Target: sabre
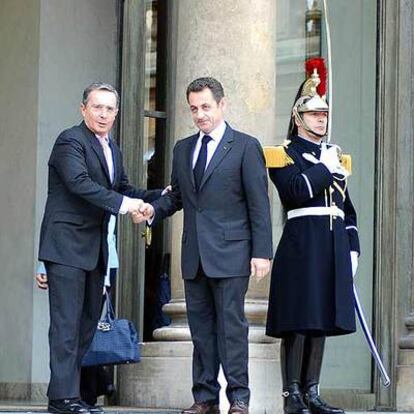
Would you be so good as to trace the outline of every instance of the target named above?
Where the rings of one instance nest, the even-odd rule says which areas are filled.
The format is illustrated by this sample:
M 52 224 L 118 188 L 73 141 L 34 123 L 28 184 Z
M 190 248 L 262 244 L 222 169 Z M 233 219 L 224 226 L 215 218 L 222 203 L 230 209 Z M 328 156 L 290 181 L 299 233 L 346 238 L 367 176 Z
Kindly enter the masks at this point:
M 328 121 L 327 142 L 329 143 L 331 139 L 332 123 L 333 101 L 332 75 L 332 55 L 331 40 L 331 36 L 329 20 L 329 12 L 327 4 L 327 0 L 323 0 L 324 10 L 324 17 L 326 32 L 327 47 L 328 67 L 328 83 L 329 99 L 329 103 L 330 109 L 328 115 Z
M 388 374 L 379 354 L 376 346 L 371 334 L 367 323 L 364 314 L 362 306 L 359 299 L 355 284 L 353 284 L 353 290 L 355 302 L 355 306 L 360 323 L 372 355 L 380 372 L 382 381 L 384 386 L 387 387 L 389 386 L 391 382 Z

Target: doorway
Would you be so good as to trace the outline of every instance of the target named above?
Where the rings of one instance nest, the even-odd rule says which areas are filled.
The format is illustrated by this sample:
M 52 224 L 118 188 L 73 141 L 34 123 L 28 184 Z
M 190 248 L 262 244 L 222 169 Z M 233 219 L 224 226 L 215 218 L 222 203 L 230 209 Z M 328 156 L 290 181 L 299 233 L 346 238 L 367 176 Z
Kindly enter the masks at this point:
M 155 0 L 125 0 L 124 5 L 122 63 L 122 98 L 121 143 L 125 161 L 125 168 L 129 173 L 130 181 L 142 188 L 154 189 L 166 187 L 169 180 L 169 147 L 167 135 L 167 60 L 168 14 L 169 7 L 167 2 Z M 119 313 L 132 320 L 136 324 L 141 342 L 151 341 L 153 330 L 169 320 L 161 313 L 162 303 L 168 300 L 169 276 L 168 243 L 168 222 L 161 223 L 150 230 L 146 225 L 132 226 L 127 217 L 121 219 L 120 255 L 121 259 L 119 285 Z

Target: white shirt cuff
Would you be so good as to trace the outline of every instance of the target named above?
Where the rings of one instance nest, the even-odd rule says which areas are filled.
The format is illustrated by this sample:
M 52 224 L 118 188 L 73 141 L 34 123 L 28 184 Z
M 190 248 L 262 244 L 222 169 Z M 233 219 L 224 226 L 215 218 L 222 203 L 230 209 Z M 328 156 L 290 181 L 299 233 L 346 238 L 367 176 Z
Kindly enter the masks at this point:
M 150 227 L 154 221 L 155 217 L 155 212 L 154 210 L 154 214 L 149 220 L 148 218 L 147 223 Z
M 129 201 L 130 203 L 131 198 L 127 197 L 128 196 L 123 196 L 123 200 L 120 207 L 119 212 L 119 213 L 123 215 L 127 213 L 128 213 Z

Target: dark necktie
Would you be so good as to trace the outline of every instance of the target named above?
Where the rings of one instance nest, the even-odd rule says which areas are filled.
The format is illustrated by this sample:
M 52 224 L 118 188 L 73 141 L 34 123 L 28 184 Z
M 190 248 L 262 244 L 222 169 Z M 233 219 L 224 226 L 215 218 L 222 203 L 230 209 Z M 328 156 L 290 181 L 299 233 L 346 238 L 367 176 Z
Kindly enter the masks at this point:
M 198 158 L 194 168 L 194 173 L 195 183 L 197 191 L 199 190 L 206 166 L 207 156 L 207 146 L 208 142 L 212 139 L 210 136 L 206 135 L 202 138 L 202 143 Z

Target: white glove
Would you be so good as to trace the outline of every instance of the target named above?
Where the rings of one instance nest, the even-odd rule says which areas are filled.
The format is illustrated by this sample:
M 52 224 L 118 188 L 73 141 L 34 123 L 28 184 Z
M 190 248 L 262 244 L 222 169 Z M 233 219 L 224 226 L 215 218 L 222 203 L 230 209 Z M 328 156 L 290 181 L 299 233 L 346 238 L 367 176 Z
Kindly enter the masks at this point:
M 358 266 L 358 252 L 354 251 L 351 251 L 350 254 L 351 262 L 352 272 L 352 276 L 355 277 Z
M 326 166 L 331 173 L 340 172 L 342 169 L 338 156 L 336 147 L 331 147 L 327 148 L 326 145 L 322 145 L 321 153 L 319 161 L 314 155 L 307 153 L 303 153 L 302 155 L 304 159 L 315 164 L 322 163 Z
M 332 146 L 333 147 L 327 147 L 326 145 L 322 145 L 321 149 L 320 162 L 324 164 L 331 173 L 332 174 L 341 170 L 341 165 L 338 156 L 337 148 Z

